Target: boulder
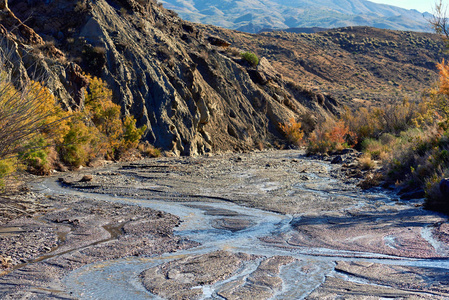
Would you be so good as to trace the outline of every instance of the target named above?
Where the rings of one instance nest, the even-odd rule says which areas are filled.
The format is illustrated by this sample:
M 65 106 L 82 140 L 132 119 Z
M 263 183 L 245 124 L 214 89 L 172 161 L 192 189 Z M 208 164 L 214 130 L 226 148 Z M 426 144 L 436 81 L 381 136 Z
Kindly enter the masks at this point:
M 338 155 L 336 156 L 332 159 L 331 164 L 339 164 L 343 162 L 343 159 L 341 155 Z
M 93 180 L 93 176 L 91 175 L 84 175 L 80 181 L 81 182 L 91 182 Z
M 449 199 L 449 178 L 445 178 L 440 181 L 440 186 L 439 184 L 440 191 L 443 197 L 445 197 L 445 199 Z

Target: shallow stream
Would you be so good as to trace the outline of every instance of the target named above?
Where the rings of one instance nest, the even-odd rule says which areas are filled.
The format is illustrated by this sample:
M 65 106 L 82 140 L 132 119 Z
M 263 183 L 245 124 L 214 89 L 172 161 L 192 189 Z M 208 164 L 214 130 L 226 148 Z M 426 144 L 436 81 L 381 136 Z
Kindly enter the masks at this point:
M 421 289 L 412 284 L 400 288 L 388 274 L 377 271 L 375 278 L 358 273 L 359 267 L 385 266 L 384 270 L 397 267 L 420 268 L 424 277 L 427 271 L 434 268 L 449 273 L 449 261 L 446 256 L 449 248 L 435 236 L 433 224 L 445 220 L 442 216 L 424 211 L 409 204 L 399 202 L 384 191 L 364 193 L 331 173 L 336 167 L 324 162 L 310 160 L 291 152 L 271 153 L 266 159 L 275 167 L 266 171 L 268 165 L 255 155 L 248 155 L 240 165 L 232 161 L 222 166 L 215 160 L 201 161 L 202 171 L 186 173 L 172 178 L 152 172 L 152 181 L 148 180 L 146 188 L 170 188 L 170 200 L 165 199 L 164 194 L 146 195 L 138 192 L 142 187 L 144 169 L 138 169 L 124 174 L 133 180 L 141 180 L 127 186 L 133 197 L 116 194 L 84 192 L 63 187 L 50 177 L 39 185 L 47 194 L 67 193 L 84 197 L 147 207 L 178 216 L 183 221 L 174 234 L 198 242 L 201 246 L 155 257 L 132 257 L 88 265 L 72 272 L 63 280 L 67 288 L 75 297 L 86 299 L 163 299 L 146 290 L 142 284 L 140 274 L 144 271 L 168 262 L 195 255 L 203 255 L 218 250 L 254 255 L 254 259 L 246 260 L 230 277 L 207 286 L 196 286 L 191 288 L 202 290 L 202 299 L 225 299 L 220 292 L 234 282 L 247 282 L 265 258 L 277 256 L 293 257 L 294 261 L 280 267 L 279 276 L 283 282 L 280 287 L 269 286 L 272 299 L 292 299 L 317 298 L 326 293 L 340 295 L 339 287 L 333 287 L 331 281 L 323 285 L 331 277 L 345 282 L 356 291 L 366 292 L 378 289 L 388 289 L 394 295 L 402 296 L 400 292 L 415 294 L 421 297 L 445 296 L 445 282 L 435 288 L 437 292 L 428 287 Z M 281 213 L 270 211 L 276 204 L 267 202 L 267 210 L 261 208 L 256 202 L 264 203 L 270 199 L 284 203 L 291 203 L 291 213 Z M 344 272 L 335 267 L 339 263 L 350 267 Z M 300 167 L 291 165 L 291 159 L 299 159 Z M 312 211 L 308 211 L 307 204 L 315 201 Z M 182 185 L 188 175 L 191 186 Z M 201 177 L 206 183 L 202 186 L 196 177 Z M 168 163 L 164 160 L 160 160 L 161 166 Z M 301 169 L 307 168 L 306 177 Z M 230 201 L 218 200 L 220 196 Z M 430 285 L 433 281 L 429 279 L 426 284 Z M 189 167 L 195 165 L 189 160 Z M 404 278 L 410 275 L 403 273 Z

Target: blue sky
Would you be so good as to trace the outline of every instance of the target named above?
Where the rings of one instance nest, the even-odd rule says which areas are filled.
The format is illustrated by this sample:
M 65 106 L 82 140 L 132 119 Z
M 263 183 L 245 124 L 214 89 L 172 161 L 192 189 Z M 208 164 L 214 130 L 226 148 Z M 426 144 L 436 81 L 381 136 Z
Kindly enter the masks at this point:
M 435 6 L 435 2 L 440 0 L 385 0 L 369 0 L 369 1 L 378 3 L 382 3 L 392 5 L 409 9 L 415 9 L 421 12 L 433 12 L 433 7 Z M 445 0 L 443 0 L 443 3 L 449 2 L 449 1 Z

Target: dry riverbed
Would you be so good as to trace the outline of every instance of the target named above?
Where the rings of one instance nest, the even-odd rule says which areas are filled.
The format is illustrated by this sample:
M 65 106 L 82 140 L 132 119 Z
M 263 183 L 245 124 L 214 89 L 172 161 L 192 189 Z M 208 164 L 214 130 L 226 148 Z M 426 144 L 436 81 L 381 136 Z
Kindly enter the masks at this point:
M 339 164 L 305 158 L 301 151 L 266 151 L 248 154 L 188 158 L 160 158 L 62 174 L 56 177 L 36 180 L 30 187 L 32 191 L 3 200 L 0 222 L 0 298 L 109 299 L 113 297 L 136 299 L 160 297 L 168 299 L 335 299 L 378 299 L 382 298 L 415 299 L 444 299 L 449 297 L 449 265 L 446 261 L 449 250 L 449 229 L 445 216 L 423 210 L 412 203 L 402 202 L 385 192 L 362 192 L 346 175 L 349 171 L 343 167 L 352 163 L 356 155 L 348 152 Z

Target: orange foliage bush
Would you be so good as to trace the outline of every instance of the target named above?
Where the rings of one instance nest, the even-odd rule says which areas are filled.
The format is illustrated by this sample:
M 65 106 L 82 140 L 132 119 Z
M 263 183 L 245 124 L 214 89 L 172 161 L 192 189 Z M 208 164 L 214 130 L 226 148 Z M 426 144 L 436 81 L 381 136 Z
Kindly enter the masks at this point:
M 302 144 L 304 135 L 304 133 L 301 128 L 301 123 L 296 121 L 294 118 L 290 118 L 289 121 L 283 124 L 279 124 L 279 128 L 283 131 L 288 140 L 293 144 L 298 146 Z
M 328 127 L 324 126 L 318 126 L 318 128 L 313 131 L 309 138 L 307 150 L 308 153 L 327 153 L 334 150 L 340 150 L 347 147 L 353 147 L 357 142 L 357 138 L 356 134 L 349 130 L 349 126 L 345 124 L 344 120 L 339 120 L 332 125 Z

